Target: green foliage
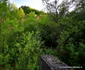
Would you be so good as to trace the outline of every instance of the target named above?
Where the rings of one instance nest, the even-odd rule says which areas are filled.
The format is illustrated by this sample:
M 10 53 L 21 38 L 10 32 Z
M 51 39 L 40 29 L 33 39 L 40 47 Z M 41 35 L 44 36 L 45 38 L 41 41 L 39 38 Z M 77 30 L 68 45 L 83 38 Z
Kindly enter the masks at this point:
M 0 1 L 0 24 L 4 22 L 4 21 L 9 15 L 9 5 L 8 7 L 6 1 L 2 1 L 1 3 Z M 5 11 L 4 12 L 4 10 L 5 10 Z
M 39 70 L 39 57 L 41 53 L 42 48 L 41 50 L 40 46 L 41 47 L 43 43 L 41 40 L 40 35 L 40 31 L 38 30 L 40 30 L 38 26 L 40 26 L 37 24 L 39 24 L 38 20 L 36 18 L 37 15 L 33 12 L 30 12 L 28 18 L 20 18 L 24 16 L 24 13 L 22 9 L 18 9 L 20 10 L 16 9 L 14 6 L 11 8 L 9 9 L 11 10 L 9 15 L 3 23 L 3 24 L 0 25 L 0 67 L 2 67 L 2 69 L 18 70 Z M 20 20 L 24 20 L 23 22 Z
M 25 16 L 25 14 L 22 8 L 20 8 L 19 11 L 19 17 L 21 18 Z
M 81 53 L 83 52 L 84 53 L 85 53 L 84 49 L 85 51 L 84 45 L 85 47 L 84 42 L 85 44 L 85 36 L 84 38 L 85 32 L 84 33 L 85 29 L 85 26 L 84 28 L 85 24 L 85 20 L 83 21 L 82 22 L 80 18 L 77 22 L 77 18 L 75 19 L 74 19 L 73 15 L 72 17 L 68 17 L 63 19 L 62 22 L 64 22 L 60 24 L 63 25 L 63 30 L 61 31 L 60 38 L 56 41 L 58 41 L 58 45 L 57 50 L 58 48 L 57 52 L 59 53 L 59 56 L 62 60 L 70 65 L 72 65 L 76 66 L 74 65 L 81 66 L 85 67 L 84 58 L 85 60 L 85 55 Z M 82 49 L 82 52 L 79 52 L 81 51 Z M 82 59 L 81 57 L 82 55 Z
M 14 3 L 10 4 L 10 10 L 18 10 L 18 9 Z
M 43 42 L 42 43 L 39 33 L 40 35 L 40 32 L 36 30 L 37 31 L 32 30 L 32 29 L 30 30 L 25 30 L 27 29 L 26 26 L 30 27 L 29 29 L 32 27 L 32 28 L 35 26 L 33 26 L 35 22 L 35 20 L 32 21 L 33 24 L 31 24 L 31 22 L 32 19 L 30 18 L 34 17 L 30 15 L 29 20 L 25 21 L 28 23 L 25 27 L 25 24 L 18 21 L 18 19 L 16 18 L 12 20 L 8 19 L 2 24 L 0 25 L 1 29 L 0 34 L 0 66 L 1 66 L 6 69 L 15 70 L 15 69 L 17 70 L 21 69 L 19 70 L 28 70 L 26 69 L 31 70 L 39 70 L 39 57 L 41 53 L 41 49 L 40 47 L 42 46 Z M 29 26 L 31 25 L 31 27 Z
M 23 6 L 19 7 L 22 8 L 24 10 L 25 14 L 29 14 L 31 12 L 35 12 L 35 14 L 40 15 L 40 14 L 44 14 L 44 12 L 31 8 L 28 6 Z
M 28 32 L 24 34 L 23 34 L 22 38 L 23 36 L 23 41 L 20 43 L 24 46 L 21 46 L 25 48 L 20 48 L 20 44 L 18 43 L 16 44 L 19 49 L 20 56 L 18 58 L 17 65 L 16 63 L 16 68 L 14 69 L 19 70 L 19 69 L 22 70 L 37 70 L 35 69 L 39 70 L 39 65 L 38 67 L 39 63 L 39 57 L 41 52 L 40 47 L 42 44 L 42 42 L 40 42 L 40 39 L 38 35 L 38 32 L 34 33 L 35 32 L 30 33 L 30 31 L 28 34 Z
M 39 22 L 40 22 L 39 26 L 41 34 L 42 40 L 44 40 L 45 44 L 45 46 L 51 47 L 55 48 L 57 45 L 57 41 L 56 40 L 58 39 L 60 31 L 59 29 L 59 25 L 52 21 L 48 18 L 48 15 L 42 15 Z
M 29 15 L 30 20 L 31 18 L 35 18 L 36 16 L 35 12 L 30 12 Z
M 39 24 L 37 19 L 36 21 L 36 14 L 34 12 L 30 12 L 28 17 L 24 22 L 25 31 L 24 29 L 25 33 L 27 31 L 34 31 L 34 32 L 39 30 L 38 24 Z
M 61 18 L 60 18 L 58 23 L 52 20 L 56 17 L 51 17 L 49 18 L 48 14 L 50 13 L 46 14 L 41 11 L 36 10 L 26 6 L 22 6 L 21 8 L 17 9 L 17 7 L 13 4 L 9 7 L 5 1 L 2 2 L 0 2 L 0 38 L 0 70 L 35 70 L 39 70 L 39 56 L 42 54 L 50 54 L 58 56 L 60 59 L 69 65 L 76 66 L 82 66 L 85 68 L 85 32 L 85 18 L 84 18 L 85 13 L 85 9 L 81 9 L 75 10 L 69 13 L 68 11 L 68 13 L 65 17 L 61 15 Z M 54 16 L 56 15 L 54 14 L 50 14 Z M 4 13 L 4 9 L 6 10 Z M 38 20 L 37 18 L 38 16 Z M 80 16 L 82 17 L 79 17 Z

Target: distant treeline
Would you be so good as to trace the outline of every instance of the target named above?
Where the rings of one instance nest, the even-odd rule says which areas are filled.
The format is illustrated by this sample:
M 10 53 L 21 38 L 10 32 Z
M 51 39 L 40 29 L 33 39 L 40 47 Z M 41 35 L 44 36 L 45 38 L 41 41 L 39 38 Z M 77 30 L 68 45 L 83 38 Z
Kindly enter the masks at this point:
M 25 14 L 29 14 L 31 12 L 36 12 L 34 13 L 38 15 L 42 14 L 46 14 L 42 11 L 40 11 L 32 8 L 28 6 L 22 6 L 18 9 L 22 8 L 23 9 Z

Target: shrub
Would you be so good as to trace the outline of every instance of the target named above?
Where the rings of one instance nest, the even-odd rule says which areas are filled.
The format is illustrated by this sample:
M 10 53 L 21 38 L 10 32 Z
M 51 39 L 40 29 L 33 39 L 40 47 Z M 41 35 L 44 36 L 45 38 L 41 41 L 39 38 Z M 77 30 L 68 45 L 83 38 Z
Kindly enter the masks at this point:
M 0 66 L 6 69 L 15 70 L 39 70 L 39 57 L 41 53 L 41 49 L 40 47 L 42 46 L 43 42 L 42 43 L 39 33 L 40 35 L 40 32 L 36 30 L 37 31 L 26 30 L 25 32 L 26 26 L 25 28 L 24 24 L 20 24 L 18 20 L 19 19 L 12 19 L 14 20 L 7 19 L 5 23 L 4 21 L 4 23 L 0 25 L 1 29 L 0 36 Z M 26 25 L 28 26 L 31 24 L 28 22 L 30 24 Z
M 56 23 L 50 20 L 47 15 L 43 15 L 40 17 L 39 24 L 40 22 L 39 27 L 41 36 L 43 41 L 44 41 L 45 45 L 45 46 L 54 48 L 58 45 L 56 40 L 59 38 L 60 30 L 59 29 L 59 25 Z
M 17 47 L 19 48 L 19 52 L 20 54 L 18 58 L 18 62 L 17 60 L 15 69 L 17 70 L 21 69 L 19 70 L 39 70 L 39 58 L 41 51 L 40 46 L 41 48 L 42 42 L 40 40 L 38 33 L 38 31 L 35 35 L 34 32 L 30 33 L 30 31 L 28 34 L 28 32 L 24 34 L 23 35 L 23 41 L 20 43 L 24 46 L 21 46 L 25 48 L 23 48 Z
M 85 21 L 78 21 L 77 23 L 77 21 L 74 23 L 73 24 L 70 18 L 68 21 L 65 21 L 64 21 L 63 25 L 64 23 L 64 27 L 60 35 L 60 38 L 56 41 L 58 41 L 57 53 L 59 53 L 60 58 L 65 62 L 68 64 L 74 66 L 72 65 L 76 66 L 75 65 L 79 66 L 83 66 L 85 69 L 85 62 L 84 64 L 85 55 L 83 54 L 82 53 L 82 52 L 85 53 L 84 49 L 85 51 L 84 45 L 85 47 L 84 42 L 85 44 L 85 36 L 84 38 L 85 32 L 84 34 L 85 26 L 84 28 L 85 24 Z M 69 21 L 71 22 L 67 24 L 67 22 Z

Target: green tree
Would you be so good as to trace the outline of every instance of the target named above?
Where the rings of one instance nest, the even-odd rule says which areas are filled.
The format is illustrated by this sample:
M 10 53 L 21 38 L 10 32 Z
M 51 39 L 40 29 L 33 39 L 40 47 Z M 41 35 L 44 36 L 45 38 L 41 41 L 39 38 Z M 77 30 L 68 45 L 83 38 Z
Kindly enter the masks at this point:
M 10 10 L 17 10 L 18 9 L 14 3 L 10 4 Z
M 10 7 L 10 19 L 17 18 L 18 18 L 19 12 L 18 14 L 19 11 L 15 4 L 13 3 L 9 5 Z
M 62 17 L 66 17 L 65 16 L 71 8 L 75 7 L 76 5 L 75 0 L 61 0 L 63 1 L 59 0 L 52 0 L 54 1 L 48 0 L 42 0 L 42 1 L 46 6 L 46 8 L 49 13 L 49 14 L 52 18 L 52 19 L 58 23 L 60 18 Z
M 25 16 L 24 10 L 21 8 L 19 10 L 19 17 L 21 18 Z
M 0 3 L 0 22 L 1 24 L 4 20 L 5 22 L 5 20 L 8 16 L 10 11 L 9 10 L 9 6 L 7 4 L 6 0 L 1 0 Z

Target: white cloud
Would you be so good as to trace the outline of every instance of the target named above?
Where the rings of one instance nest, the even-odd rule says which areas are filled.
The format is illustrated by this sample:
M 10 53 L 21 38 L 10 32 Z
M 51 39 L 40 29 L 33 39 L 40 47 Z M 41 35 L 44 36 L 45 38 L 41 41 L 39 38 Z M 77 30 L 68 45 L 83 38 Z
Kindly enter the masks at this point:
M 21 1 L 17 0 L 7 0 L 11 3 L 14 3 L 18 8 L 23 5 L 30 6 L 30 7 L 38 10 L 42 10 L 44 7 L 42 3 L 42 0 L 19 0 Z
M 7 0 L 11 3 L 13 3 L 13 0 Z
M 18 8 L 23 5 L 21 4 L 17 4 L 16 5 Z
M 44 6 L 42 5 L 42 1 L 40 0 L 33 0 L 32 3 L 29 4 L 30 7 L 40 10 L 42 10 Z
M 20 1 L 10 0 L 10 2 L 14 2 L 18 8 L 23 5 L 30 6 L 32 8 L 34 8 L 38 10 L 42 10 L 44 6 L 43 5 L 41 0 L 22 0 Z

